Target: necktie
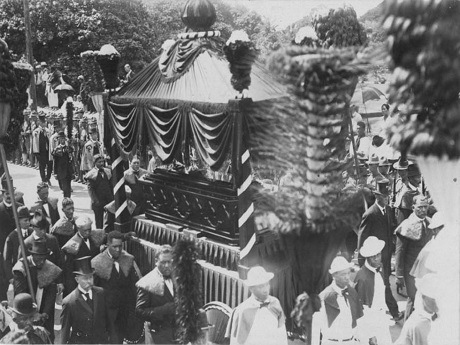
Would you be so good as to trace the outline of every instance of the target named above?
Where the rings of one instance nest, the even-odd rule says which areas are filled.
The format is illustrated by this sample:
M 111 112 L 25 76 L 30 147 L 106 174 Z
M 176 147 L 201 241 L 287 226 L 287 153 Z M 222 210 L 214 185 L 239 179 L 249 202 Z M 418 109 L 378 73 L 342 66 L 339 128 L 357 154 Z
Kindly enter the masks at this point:
M 93 302 L 91 298 L 90 297 L 89 291 L 88 293 L 84 293 L 83 295 L 84 295 L 86 299 L 86 303 L 90 306 L 91 309 L 93 309 Z
M 259 308 L 261 308 L 268 307 L 270 303 L 271 302 L 264 302 L 262 303 L 261 303 Z
M 358 149 L 360 144 L 360 138 L 358 135 L 356 142 L 356 149 Z
M 116 261 L 114 261 L 114 265 L 117 272 L 119 273 L 120 269 L 119 267 L 119 263 Z
M 103 169 L 100 169 L 99 172 L 102 178 L 104 179 L 105 178 L 105 174 Z
M 377 267 L 376 270 L 377 273 L 380 273 L 381 269 L 381 267 Z
M 344 298 L 346 303 L 348 304 L 348 289 L 346 288 L 342 290 L 342 295 Z

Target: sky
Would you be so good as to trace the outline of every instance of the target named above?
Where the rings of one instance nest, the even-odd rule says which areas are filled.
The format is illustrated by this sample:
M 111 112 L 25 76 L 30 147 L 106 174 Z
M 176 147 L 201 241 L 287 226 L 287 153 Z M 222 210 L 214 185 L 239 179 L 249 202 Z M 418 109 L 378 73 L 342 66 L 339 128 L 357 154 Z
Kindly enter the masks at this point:
M 331 8 L 337 8 L 343 6 L 344 4 L 351 5 L 357 13 L 358 17 L 362 16 L 364 14 L 369 10 L 377 6 L 383 0 L 224 0 L 226 3 L 245 6 L 249 9 L 255 11 L 261 15 L 269 19 L 272 24 L 276 25 L 279 29 L 283 29 L 289 25 L 310 14 L 311 10 L 319 8 L 326 11 Z

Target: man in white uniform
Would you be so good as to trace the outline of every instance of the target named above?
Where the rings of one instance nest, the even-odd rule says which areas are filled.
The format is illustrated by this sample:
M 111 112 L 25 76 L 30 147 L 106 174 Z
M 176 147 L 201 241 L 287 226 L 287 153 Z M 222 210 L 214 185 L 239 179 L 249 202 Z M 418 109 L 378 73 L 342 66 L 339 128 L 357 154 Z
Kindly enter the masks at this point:
M 261 267 L 257 266 L 250 269 L 245 283 L 251 292 L 251 296 L 234 310 L 227 328 L 226 336 L 230 338 L 230 345 L 256 345 L 260 344 L 269 345 L 287 345 L 287 337 L 285 325 L 285 316 L 278 299 L 269 295 L 270 286 L 269 281 L 273 278 L 274 274 L 266 271 Z

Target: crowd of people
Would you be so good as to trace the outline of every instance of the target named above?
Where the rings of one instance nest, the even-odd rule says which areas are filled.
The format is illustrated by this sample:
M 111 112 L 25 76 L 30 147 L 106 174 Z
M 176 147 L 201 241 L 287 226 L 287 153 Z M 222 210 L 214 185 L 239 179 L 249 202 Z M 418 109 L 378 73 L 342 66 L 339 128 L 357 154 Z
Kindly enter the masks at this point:
M 140 320 L 148 322 L 154 343 L 174 343 L 175 313 L 172 248 L 165 244 L 156 253 L 154 270 L 142 278 L 138 274 L 133 256 L 122 249 L 123 242 L 131 235 L 113 231 L 115 219 L 113 187 L 104 146 L 100 141 L 96 124 L 76 116 L 73 120 L 73 130 L 69 140 L 62 119 L 51 120 L 42 113 L 27 113 L 21 134 L 20 151 L 15 163 L 34 167 L 39 170 L 41 181 L 37 186 L 37 201 L 27 208 L 20 193 L 10 194 L 2 179 L 2 201 L 0 205 L 0 251 L 0 300 L 6 300 L 8 287 L 12 284 L 15 296 L 12 307 L 3 302 L 4 319 L 12 318 L 7 328 L 0 328 L 3 343 L 17 341 L 23 337 L 34 343 L 123 343 L 131 329 L 128 318 L 135 314 Z M 346 344 L 359 342 L 372 344 L 391 344 L 390 326 L 396 322 L 405 322 L 395 345 L 427 344 L 431 324 L 436 319 L 437 307 L 433 292 L 435 279 L 424 263 L 428 249 L 444 225 L 442 217 L 432 204 L 417 164 L 403 155 L 396 159 L 393 151 L 389 149 L 383 131 L 370 135 L 363 120 L 354 114 L 356 130 L 347 158 L 358 162 L 343 174 L 343 194 L 361 187 L 364 197 L 364 212 L 355 232 L 350 234 L 340 255 L 333 260 L 329 271 L 333 281 L 320 294 L 321 308 L 313 317 L 312 344 Z M 252 267 L 245 282 L 251 292 L 251 297 L 235 309 L 229 321 L 226 334 L 232 344 L 259 344 L 262 333 L 265 344 L 287 344 L 284 312 L 278 300 L 269 294 L 273 274 L 260 267 Z M 139 180 L 159 164 L 151 154 L 148 171 L 141 168 L 138 157 L 132 157 L 129 168 L 124 174 L 129 212 L 134 216 L 145 212 L 145 200 Z M 74 215 L 71 180 L 87 184 L 88 194 L 95 220 L 95 224 L 85 215 Z M 54 337 L 54 313 L 56 297 L 61 292 L 63 296 L 60 340 Z M 406 289 L 407 302 L 405 311 L 400 310 L 393 294 L 390 279 L 394 271 L 397 290 Z M 61 201 L 48 195 L 53 172 L 64 195 Z M 20 229 L 16 229 L 11 208 L 13 202 L 17 204 Z M 382 106 L 383 121 L 388 121 L 388 104 Z M 20 245 L 19 237 L 24 238 L 25 260 Z M 32 290 L 26 278 L 30 271 Z M 47 80 L 44 73 L 37 81 L 42 80 Z M 356 265 L 351 261 L 356 253 Z

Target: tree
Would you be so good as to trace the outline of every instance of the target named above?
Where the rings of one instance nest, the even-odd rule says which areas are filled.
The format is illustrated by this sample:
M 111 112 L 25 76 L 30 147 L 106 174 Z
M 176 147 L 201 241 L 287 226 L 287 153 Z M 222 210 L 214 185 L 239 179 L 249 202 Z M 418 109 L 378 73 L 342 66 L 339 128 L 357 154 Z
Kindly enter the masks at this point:
M 336 10 L 332 8 L 327 16 L 320 16 L 314 19 L 314 27 L 320 40 L 325 47 L 329 47 L 333 46 L 336 47 L 359 46 L 364 45 L 367 41 L 367 37 L 363 25 L 359 23 L 355 10 L 351 7 L 345 7 Z
M 150 13 L 140 0 L 132 0 L 128 2 L 121 0 L 62 0 L 56 1 L 30 0 L 30 14 L 32 33 L 32 41 L 34 56 L 38 61 L 46 61 L 50 64 L 56 64 L 75 80 L 80 70 L 80 53 L 87 50 L 98 50 L 103 44 L 112 43 L 122 56 L 121 65 L 128 62 L 138 68 L 151 61 L 157 53 L 153 49 L 156 37 Z M 8 0 L 0 3 L 0 36 L 5 36 L 13 53 L 19 56 L 25 53 L 24 40 L 23 0 Z

